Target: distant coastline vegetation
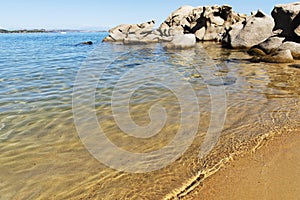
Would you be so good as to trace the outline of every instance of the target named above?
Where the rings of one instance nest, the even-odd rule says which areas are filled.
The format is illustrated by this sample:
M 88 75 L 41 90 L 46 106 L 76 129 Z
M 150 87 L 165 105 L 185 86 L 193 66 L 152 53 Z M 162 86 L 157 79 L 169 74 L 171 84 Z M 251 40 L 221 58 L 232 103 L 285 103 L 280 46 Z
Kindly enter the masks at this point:
M 104 30 L 97 31 L 87 30 L 54 30 L 38 29 L 26 29 L 14 30 L 10 30 L 0 29 L 0 33 L 53 33 L 70 32 L 107 32 Z

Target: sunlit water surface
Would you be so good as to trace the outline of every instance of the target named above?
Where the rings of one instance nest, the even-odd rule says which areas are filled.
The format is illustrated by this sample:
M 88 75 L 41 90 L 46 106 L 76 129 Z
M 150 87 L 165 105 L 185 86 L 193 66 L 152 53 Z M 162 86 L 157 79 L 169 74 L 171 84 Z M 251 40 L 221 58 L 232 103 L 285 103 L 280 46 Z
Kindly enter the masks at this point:
M 54 34 L 0 34 L 0 190 L 0 199 L 161 199 L 165 197 L 175 195 L 190 187 L 194 179 L 201 178 L 198 173 L 208 171 L 222 159 L 229 157 L 232 153 L 248 149 L 257 144 L 251 140 L 260 136 L 287 131 L 299 126 L 300 69 L 284 65 L 257 63 L 249 63 L 247 54 L 242 51 L 221 49 L 219 44 L 211 43 L 199 44 L 194 48 L 187 50 L 167 51 L 159 44 L 140 46 L 124 46 L 116 44 L 100 43 L 107 33 L 72 33 L 63 35 Z M 132 152 L 141 153 L 155 151 L 169 144 L 175 136 L 180 126 L 180 103 L 175 93 L 164 85 L 180 79 L 191 85 L 198 99 L 200 113 L 197 134 L 192 143 L 184 154 L 164 168 L 148 173 L 133 173 L 121 172 L 106 166 L 94 158 L 85 147 L 81 141 L 75 126 L 72 108 L 72 98 L 77 72 L 84 67 L 100 81 L 96 84 L 95 101 L 95 108 L 98 121 L 107 138 L 120 148 Z M 115 122 L 111 104 L 114 87 L 121 77 L 133 69 L 143 72 L 124 79 L 119 98 L 131 92 L 132 87 L 139 85 L 129 101 L 131 118 L 138 126 L 147 126 L 150 122 L 149 111 L 152 105 L 159 104 L 165 108 L 167 117 L 164 126 L 155 136 L 145 139 L 125 135 Z M 212 102 L 209 87 L 223 87 L 226 93 L 226 99 L 220 99 L 221 103 L 226 103 L 226 118 L 219 141 L 205 158 L 199 159 L 198 154 L 211 121 L 211 112 Z M 102 69 L 99 64 L 105 61 L 109 64 L 104 74 L 100 77 Z M 97 130 L 89 129 L 88 123 L 90 119 L 86 119 L 87 123 L 85 128 L 88 133 L 97 134 Z M 95 44 L 90 46 L 76 45 L 81 42 L 91 40 Z M 83 103 L 75 108 L 84 111 L 87 105 Z M 185 116 L 193 125 L 195 116 Z M 205 78 L 209 72 L 213 77 Z

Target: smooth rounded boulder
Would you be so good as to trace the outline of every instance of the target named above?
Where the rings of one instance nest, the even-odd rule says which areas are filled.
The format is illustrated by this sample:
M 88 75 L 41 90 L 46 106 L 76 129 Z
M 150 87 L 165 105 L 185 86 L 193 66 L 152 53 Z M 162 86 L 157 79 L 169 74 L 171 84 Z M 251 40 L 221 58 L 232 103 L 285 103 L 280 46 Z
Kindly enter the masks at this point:
M 249 48 L 262 42 L 273 35 L 274 35 L 272 30 L 275 24 L 273 18 L 258 10 L 257 13 L 256 13 L 251 16 L 247 17 L 247 18 L 244 22 L 237 24 L 236 24 L 229 28 L 229 31 L 226 32 L 227 36 L 225 35 L 223 40 L 224 46 L 229 46 L 233 48 Z
M 300 44 L 295 42 L 284 42 L 279 48 L 279 50 L 290 50 L 292 55 L 294 59 L 300 59 Z
M 285 39 L 284 37 L 271 37 L 261 43 L 252 47 L 247 51 L 249 55 L 258 56 L 269 54 L 276 51 L 282 44 Z
M 292 54 L 290 50 L 279 50 L 281 51 L 277 51 L 271 54 L 261 57 L 260 60 L 264 62 L 273 63 L 290 63 L 294 62 L 294 60 Z
M 196 38 L 194 34 L 186 34 L 182 35 L 177 35 L 173 37 L 173 40 L 165 45 L 165 48 L 170 49 L 184 49 L 194 47 L 196 43 Z

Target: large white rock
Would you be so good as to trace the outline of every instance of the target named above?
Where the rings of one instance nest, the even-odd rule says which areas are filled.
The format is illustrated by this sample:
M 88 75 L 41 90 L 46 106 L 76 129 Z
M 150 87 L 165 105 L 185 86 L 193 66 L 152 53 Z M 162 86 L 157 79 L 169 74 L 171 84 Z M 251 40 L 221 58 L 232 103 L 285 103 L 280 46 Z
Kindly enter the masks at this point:
M 223 19 L 219 16 L 215 16 L 211 18 L 211 23 L 217 25 L 218 26 L 222 26 L 224 23 L 225 22 L 224 19 Z
M 146 35 L 129 34 L 125 39 L 124 37 L 123 43 L 126 44 L 143 44 L 156 43 L 160 41 L 161 37 L 155 34 L 151 33 Z
M 202 28 L 196 31 L 195 34 L 196 38 L 200 41 L 202 41 L 204 38 L 206 30 L 205 27 L 202 27 Z
M 169 25 L 173 26 L 173 24 L 177 26 L 180 25 L 181 21 L 186 19 L 186 17 L 190 15 L 194 8 L 193 6 L 185 5 L 186 6 L 182 6 L 173 12 L 171 14 L 166 21 L 168 21 L 172 24 Z
M 292 54 L 293 58 L 298 59 L 300 59 L 300 44 L 295 42 L 284 42 L 279 48 L 279 50 L 290 50 Z
M 186 34 L 182 35 L 178 35 L 174 36 L 172 41 L 165 46 L 165 48 L 170 49 L 182 49 L 194 47 L 196 43 L 196 38 L 194 34 Z
M 181 26 L 174 26 L 176 27 L 171 27 L 169 30 L 169 35 L 172 36 L 179 35 L 183 35 L 184 33 L 184 28 Z
M 231 25 L 237 22 L 244 20 L 246 16 L 240 15 L 233 11 L 231 7 L 227 5 L 219 6 L 204 6 L 197 7 L 187 6 L 183 6 L 178 9 L 172 13 L 168 17 L 161 25 L 158 30 L 162 33 L 163 36 L 167 36 L 181 34 L 186 34 L 190 33 L 195 34 L 198 40 L 205 40 L 203 41 L 212 40 L 221 40 L 221 36 L 225 33 L 225 27 L 229 24 Z M 174 31 L 174 29 L 179 30 L 181 31 Z
M 284 37 L 271 37 L 269 38 L 263 42 L 259 44 L 252 47 L 251 48 L 248 52 L 250 55 L 259 56 L 265 54 L 269 54 L 276 51 L 282 44 L 285 39 Z M 262 54 L 260 51 L 260 49 L 263 52 Z
M 124 41 L 124 39 L 133 40 L 139 40 L 140 38 L 145 36 L 152 32 L 155 22 L 154 20 L 151 21 L 139 24 L 122 24 L 113 28 L 109 30 L 109 36 L 108 36 L 102 41 L 107 42 L 117 42 Z
M 230 47 L 231 47 L 231 42 L 235 39 L 236 39 L 239 34 L 243 28 L 244 26 L 243 22 L 239 22 L 234 24 L 233 25 L 226 29 L 226 32 L 222 39 L 223 46 Z
M 107 42 L 114 42 L 123 41 L 124 37 L 125 39 L 127 35 L 131 26 L 132 25 L 126 24 L 122 24 L 120 25 L 119 25 L 109 30 L 109 36 L 108 36 L 102 41 Z
M 170 14 L 167 18 L 160 26 L 158 29 L 161 32 L 163 36 L 167 36 L 179 34 L 183 34 L 184 32 L 184 30 L 183 30 L 185 26 L 190 26 L 190 22 L 186 19 L 191 15 L 194 8 L 193 6 L 184 5 L 186 6 L 182 6 Z M 178 27 L 181 27 L 182 30 L 178 31 L 180 28 Z
M 256 14 L 253 15 L 248 17 L 242 24 L 236 25 L 233 29 L 232 27 L 233 32 L 231 34 L 231 31 L 228 32 L 227 41 L 231 47 L 236 48 L 249 48 L 262 42 L 273 35 L 274 35 L 272 31 L 272 30 L 274 26 L 274 20 L 269 16 L 259 10 Z M 239 32 L 238 28 L 242 28 Z M 226 43 L 226 40 L 222 41 Z
M 275 63 L 290 63 L 294 62 L 292 54 L 290 50 L 280 50 L 282 51 L 277 51 L 269 55 L 263 56 L 260 60 L 264 62 Z
M 225 30 L 224 27 L 220 26 L 217 26 L 212 24 L 206 28 L 205 34 L 203 40 L 206 41 L 221 41 L 222 39 L 222 34 Z

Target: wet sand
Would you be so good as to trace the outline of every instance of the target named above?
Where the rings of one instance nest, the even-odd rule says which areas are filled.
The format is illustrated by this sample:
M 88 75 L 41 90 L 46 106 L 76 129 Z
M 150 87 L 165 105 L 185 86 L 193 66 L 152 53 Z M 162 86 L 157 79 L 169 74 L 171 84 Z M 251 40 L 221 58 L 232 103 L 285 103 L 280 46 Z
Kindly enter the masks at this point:
M 300 131 L 286 134 L 282 134 L 267 141 L 265 145 L 258 149 L 253 153 L 243 154 L 226 165 L 215 174 L 209 177 L 199 186 L 184 198 L 184 199 L 223 200 L 249 200 L 253 199 L 272 200 L 279 200 L 283 199 L 296 200 L 300 200 Z

